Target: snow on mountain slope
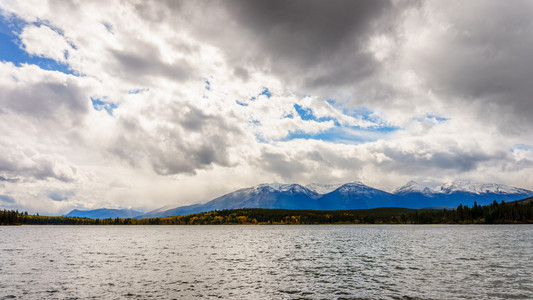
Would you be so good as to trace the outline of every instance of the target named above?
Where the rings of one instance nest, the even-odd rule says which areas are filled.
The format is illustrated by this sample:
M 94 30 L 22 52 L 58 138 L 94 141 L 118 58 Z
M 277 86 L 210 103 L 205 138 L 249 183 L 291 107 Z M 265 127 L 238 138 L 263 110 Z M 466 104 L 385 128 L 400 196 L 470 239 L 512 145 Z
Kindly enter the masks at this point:
M 319 199 L 321 204 L 321 209 L 328 210 L 351 209 L 364 209 L 380 207 L 388 207 L 399 206 L 395 201 L 396 196 L 387 192 L 367 186 L 359 181 L 345 184 L 333 191 L 324 195 Z
M 393 194 L 404 195 L 412 193 L 420 193 L 426 195 L 430 195 L 434 193 L 434 191 L 429 188 L 418 183 L 412 180 L 400 187 L 394 190 Z
M 443 184 L 437 192 L 448 194 L 459 192 L 463 192 L 475 194 L 490 194 L 488 193 L 505 195 L 514 194 L 527 194 L 533 192 L 525 189 L 508 186 L 503 184 L 487 183 L 476 183 L 464 180 L 457 180 L 452 182 Z
M 142 218 L 153 217 L 159 217 L 189 214 L 217 210 L 243 208 L 271 208 L 294 209 L 319 209 L 316 199 L 320 197 L 318 194 L 298 184 L 284 184 L 273 183 L 269 184 L 261 184 L 253 187 L 241 189 L 235 191 L 216 198 L 206 203 L 178 207 L 153 214 L 141 216 Z
M 316 183 L 312 183 L 305 186 L 306 188 L 315 192 L 319 194 L 326 194 L 335 190 L 344 184 L 324 184 Z
M 368 186 L 359 181 L 355 181 L 353 182 L 344 184 L 333 192 L 337 192 L 341 194 L 352 194 L 356 193 L 361 194 L 376 194 L 376 193 L 380 194 L 382 193 L 389 194 L 385 192 Z
M 260 184 L 254 187 L 252 187 L 256 190 L 266 189 L 270 189 L 273 191 L 286 191 L 290 189 L 290 187 L 294 184 L 290 184 L 272 183 L 263 183 L 265 184 Z
M 358 181 L 340 186 L 329 184 L 311 184 L 306 187 L 298 184 L 282 184 L 278 183 L 262 184 L 252 187 L 240 189 L 216 198 L 206 203 L 182 206 L 167 210 L 163 209 L 156 210 L 141 216 L 142 218 L 171 216 L 225 209 L 246 208 L 306 209 L 324 210 L 363 209 L 381 207 L 398 207 L 413 208 L 436 207 L 456 207 L 460 204 L 471 206 L 476 202 L 480 205 L 490 204 L 493 200 L 502 201 L 512 201 L 522 199 L 533 195 L 532 191 L 499 184 L 482 184 L 460 181 L 444 184 L 436 191 L 412 181 L 395 190 L 393 194 L 367 186 Z

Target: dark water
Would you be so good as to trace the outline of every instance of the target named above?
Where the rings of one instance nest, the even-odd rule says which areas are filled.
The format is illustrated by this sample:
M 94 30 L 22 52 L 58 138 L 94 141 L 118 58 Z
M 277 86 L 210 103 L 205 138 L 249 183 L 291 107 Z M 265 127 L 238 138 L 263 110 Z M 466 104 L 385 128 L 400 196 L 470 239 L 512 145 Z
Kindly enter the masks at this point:
M 42 299 L 89 298 L 104 299 L 149 298 L 294 299 L 413 299 L 533 299 L 533 226 L 359 226 L 40 226 L 0 227 L 0 298 Z

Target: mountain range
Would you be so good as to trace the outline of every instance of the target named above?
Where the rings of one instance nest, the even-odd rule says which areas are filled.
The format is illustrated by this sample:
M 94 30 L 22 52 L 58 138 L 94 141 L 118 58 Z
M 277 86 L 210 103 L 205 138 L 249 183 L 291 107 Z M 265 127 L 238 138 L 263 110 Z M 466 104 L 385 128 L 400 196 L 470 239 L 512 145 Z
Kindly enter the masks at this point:
M 499 202 L 503 200 L 507 202 L 521 199 L 533 196 L 533 191 L 500 184 L 490 184 L 474 183 L 467 181 L 457 181 L 446 183 L 435 189 L 424 186 L 414 181 L 410 181 L 405 185 L 396 189 L 391 193 L 370 187 L 357 181 L 344 184 L 321 184 L 315 183 L 304 186 L 297 184 L 262 184 L 252 187 L 237 190 L 205 203 L 172 208 L 167 207 L 134 216 L 138 218 L 151 218 L 181 215 L 225 209 L 246 208 L 272 208 L 310 210 L 334 210 L 365 209 L 383 207 L 423 208 L 436 207 L 448 207 L 455 208 L 460 204 L 471 206 L 476 202 L 480 205 L 490 204 L 495 200 Z M 93 214 L 93 218 L 101 218 L 97 214 Z
M 97 218 L 101 219 L 110 218 L 132 218 L 137 217 L 143 214 L 143 212 L 137 210 L 127 209 L 115 209 L 99 208 L 101 209 L 89 210 L 76 210 L 78 209 L 73 210 L 66 215 L 66 217 Z

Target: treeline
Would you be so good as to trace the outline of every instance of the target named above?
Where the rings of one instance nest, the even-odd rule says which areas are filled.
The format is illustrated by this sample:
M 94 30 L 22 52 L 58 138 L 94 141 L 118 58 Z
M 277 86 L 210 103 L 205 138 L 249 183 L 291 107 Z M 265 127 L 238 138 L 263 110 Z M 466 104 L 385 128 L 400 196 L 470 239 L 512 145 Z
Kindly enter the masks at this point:
M 503 201 L 499 203 L 495 201 L 491 205 L 480 206 L 474 203 L 473 207 L 459 205 L 455 210 L 418 210 L 411 217 L 413 224 L 533 224 L 533 198 L 507 203 Z
M 55 216 L 50 216 L 30 215 L 26 212 L 20 212 L 12 210 L 0 210 L 0 225 L 126 225 L 128 219 L 121 219 L 117 218 L 113 219 L 95 219 L 71 217 Z
M 508 203 L 494 201 L 491 205 L 480 206 L 475 203 L 473 207 L 460 205 L 455 209 L 417 209 L 395 208 L 381 208 L 361 210 L 327 211 L 274 209 L 244 209 L 222 210 L 182 216 L 143 219 L 121 218 L 97 219 L 66 217 L 53 217 L 34 215 L 30 215 L 26 212 L 21 212 L 9 210 L 0 210 L 0 225 L 154 225 L 206 225 L 239 224 L 533 224 L 533 198 L 526 201 L 519 201 Z

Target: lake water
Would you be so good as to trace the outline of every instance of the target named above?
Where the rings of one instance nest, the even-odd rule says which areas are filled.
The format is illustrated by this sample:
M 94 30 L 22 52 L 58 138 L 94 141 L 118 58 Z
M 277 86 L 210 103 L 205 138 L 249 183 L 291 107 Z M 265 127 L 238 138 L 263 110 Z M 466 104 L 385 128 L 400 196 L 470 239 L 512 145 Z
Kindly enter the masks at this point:
M 533 226 L 527 225 L 473 226 L 419 225 L 408 226 L 388 225 L 325 226 L 34 226 L 0 227 L 0 298 L 41 299 L 91 298 L 100 299 L 192 298 L 253 299 L 385 299 L 533 299 Z

